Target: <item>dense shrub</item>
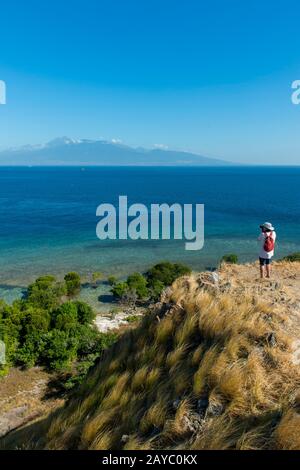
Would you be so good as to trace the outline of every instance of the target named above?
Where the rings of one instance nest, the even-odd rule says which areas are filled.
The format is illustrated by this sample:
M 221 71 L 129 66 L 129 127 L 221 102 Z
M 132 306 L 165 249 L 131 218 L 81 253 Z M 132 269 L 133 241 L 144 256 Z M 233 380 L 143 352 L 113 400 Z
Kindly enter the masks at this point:
M 100 282 L 103 277 L 103 274 L 100 272 L 96 271 L 91 274 L 91 281 L 90 285 L 94 288 L 97 288 Z
M 6 305 L 2 300 L 1 306 L 0 319 L 0 340 L 4 341 L 5 347 L 5 358 L 7 367 L 15 361 L 16 355 L 17 350 L 20 344 L 20 333 L 22 329 L 22 321 L 23 313 L 20 308 L 21 302 L 16 302 L 11 306 Z
M 129 323 L 135 323 L 139 321 L 140 320 L 140 316 L 136 315 L 130 315 L 126 317 L 125 320 Z
M 128 286 L 129 285 L 125 282 L 118 282 L 120 283 L 116 283 L 112 288 L 111 291 L 115 297 L 122 300 L 127 293 L 129 289 Z
M 64 278 L 66 284 L 67 294 L 69 296 L 73 296 L 79 293 L 81 285 L 81 280 L 79 274 L 75 272 L 71 272 L 67 274 L 66 274 Z
M 92 365 L 102 352 L 115 338 L 110 335 L 106 337 L 99 333 L 93 323 L 95 314 L 90 306 L 81 301 L 71 301 L 63 302 L 66 294 L 70 296 L 75 294 L 80 286 L 80 277 L 75 273 L 68 273 L 65 277 L 63 282 L 57 282 L 53 276 L 42 276 L 29 286 L 27 295 L 24 299 L 15 301 L 11 306 L 0 300 L 0 339 L 5 343 L 6 355 L 6 366 L 0 365 L 0 374 L 11 365 L 20 365 L 26 367 L 37 365 L 45 366 L 49 369 L 60 370 L 71 366 L 76 368 L 76 364 L 85 361 L 86 363 L 81 372 Z
M 109 276 L 107 280 L 108 284 L 112 286 L 115 284 L 116 284 L 117 280 L 118 279 L 114 276 Z
M 143 275 L 139 273 L 133 273 L 132 275 L 128 276 L 127 280 L 127 284 L 130 291 L 135 291 L 137 295 L 138 299 L 143 299 L 147 298 L 149 293 L 148 290 L 147 285 L 147 281 Z
M 78 322 L 77 309 L 76 305 L 72 302 L 66 302 L 60 306 L 57 310 L 53 312 L 52 316 L 53 320 L 53 328 L 64 331 L 68 331 L 76 329 Z
M 154 287 L 156 282 L 156 281 L 160 281 L 164 286 L 169 286 L 179 277 L 190 273 L 191 271 L 189 267 L 179 263 L 161 262 L 152 267 L 146 274 L 147 281 L 150 287 Z
M 149 288 L 150 298 L 155 301 L 157 301 L 160 297 L 161 294 L 165 287 L 165 286 L 162 281 L 156 279 L 151 281 L 151 287 Z
M 77 315 L 79 323 L 84 324 L 90 324 L 95 318 L 95 314 L 91 306 L 81 301 L 77 301 L 73 303 L 76 306 L 77 310 Z
M 300 252 L 296 252 L 294 253 L 289 255 L 284 257 L 283 259 L 282 257 L 282 261 L 296 262 L 300 262 Z
M 111 346 L 117 340 L 117 333 L 99 333 L 96 329 L 92 330 L 84 325 L 80 329 L 80 343 L 78 351 L 80 357 L 76 364 L 75 368 L 69 376 L 63 381 L 62 386 L 65 390 L 70 390 L 84 381 L 85 377 L 89 370 L 100 356 L 103 351 Z
M 77 351 L 80 357 L 83 358 L 91 354 L 96 353 L 100 353 L 103 348 L 101 335 L 96 328 L 91 328 L 90 325 L 84 325 L 80 324 L 77 329 L 78 347 Z
M 29 285 L 27 293 L 27 301 L 32 304 L 39 307 L 49 311 L 54 309 L 58 307 L 61 301 L 61 297 L 67 293 L 66 283 L 57 282 L 54 276 L 48 275 L 38 278 L 33 284 Z
M 25 366 L 28 368 L 33 366 L 38 363 L 41 355 L 44 351 L 46 346 L 46 339 L 47 335 L 42 334 L 37 330 L 33 331 L 25 336 L 23 344 L 18 348 L 16 352 L 15 359 L 16 364 L 20 364 Z
M 57 329 L 53 329 L 45 336 L 46 343 L 43 351 L 44 353 L 42 358 L 44 363 L 49 369 L 60 370 L 69 366 L 70 366 L 71 362 L 76 359 L 78 344 L 78 339 L 75 334 L 73 337 L 69 332 L 65 331 L 61 331 Z
M 190 273 L 191 271 L 189 267 L 179 263 L 162 262 L 152 267 L 145 275 L 138 273 L 134 273 L 127 278 L 127 281 L 123 281 L 118 283 L 114 283 L 111 290 L 114 296 L 124 302 L 133 303 L 137 300 L 144 300 L 149 299 L 154 300 L 158 300 L 163 289 L 171 284 L 179 277 Z
M 233 254 L 225 254 L 221 259 L 221 263 L 223 262 L 231 264 L 237 264 L 238 262 L 238 257 L 237 255 L 232 253 Z
M 50 325 L 51 319 L 51 315 L 46 311 L 40 308 L 37 308 L 31 305 L 28 305 L 21 315 L 20 322 L 22 328 L 21 332 L 21 336 L 26 336 L 37 331 L 40 333 L 48 331 Z

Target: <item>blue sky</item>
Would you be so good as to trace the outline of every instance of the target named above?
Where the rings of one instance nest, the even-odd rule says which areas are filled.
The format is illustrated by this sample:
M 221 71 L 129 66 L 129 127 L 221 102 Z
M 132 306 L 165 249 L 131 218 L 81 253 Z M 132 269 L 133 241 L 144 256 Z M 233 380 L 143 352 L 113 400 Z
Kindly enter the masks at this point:
M 7 104 L 0 107 L 0 148 L 31 143 L 40 143 L 62 135 L 78 138 L 120 139 L 127 145 L 148 147 L 163 145 L 173 149 L 190 150 L 203 155 L 250 163 L 283 164 L 300 164 L 300 107 L 291 103 L 291 83 L 300 77 L 300 1 L 263 1 L 217 0 L 213 2 L 197 0 L 126 0 L 19 1 L 1 2 L 0 13 L 0 80 L 5 80 L 7 87 Z

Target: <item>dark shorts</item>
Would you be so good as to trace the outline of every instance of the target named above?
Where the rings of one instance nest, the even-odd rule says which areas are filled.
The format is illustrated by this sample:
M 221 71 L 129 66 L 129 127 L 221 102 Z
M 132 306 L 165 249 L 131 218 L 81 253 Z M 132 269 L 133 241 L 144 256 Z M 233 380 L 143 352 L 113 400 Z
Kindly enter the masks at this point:
M 267 259 L 259 257 L 260 266 L 269 265 L 271 263 L 271 259 Z

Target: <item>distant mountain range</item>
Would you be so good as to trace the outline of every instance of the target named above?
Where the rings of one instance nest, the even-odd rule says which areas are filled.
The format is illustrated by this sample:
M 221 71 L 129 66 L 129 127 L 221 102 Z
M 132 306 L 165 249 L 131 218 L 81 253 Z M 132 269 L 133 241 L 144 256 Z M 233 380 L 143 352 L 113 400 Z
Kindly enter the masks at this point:
M 232 163 L 217 159 L 210 158 L 187 152 L 162 149 L 158 148 L 152 149 L 134 148 L 115 142 L 110 142 L 102 140 L 76 140 L 66 137 L 63 137 L 52 140 L 46 144 L 36 145 L 28 145 L 21 147 L 8 149 L 0 152 L 0 166 L 17 165 L 24 166 L 52 166 L 57 165 L 68 166 L 85 166 L 87 165 L 110 166 L 180 166 L 217 166 L 232 165 Z

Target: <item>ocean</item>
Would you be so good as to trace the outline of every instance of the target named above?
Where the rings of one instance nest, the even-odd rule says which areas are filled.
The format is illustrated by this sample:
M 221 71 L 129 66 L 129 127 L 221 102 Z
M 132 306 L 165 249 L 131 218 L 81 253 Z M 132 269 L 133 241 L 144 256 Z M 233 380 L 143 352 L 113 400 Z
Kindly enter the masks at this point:
M 260 222 L 271 221 L 276 228 L 278 240 L 275 258 L 300 250 L 300 167 L 241 167 L 15 167 L 0 167 L 0 296 L 9 300 L 19 294 L 24 287 L 38 276 L 47 273 L 52 273 L 60 277 L 65 273 L 74 270 L 85 276 L 94 271 L 100 271 L 105 275 L 115 275 L 121 278 L 134 271 L 145 271 L 148 267 L 161 260 L 184 262 L 196 270 L 209 269 L 217 265 L 222 255 L 236 252 L 241 262 L 254 261 L 258 254 L 257 240 Z M 148 206 L 155 203 L 205 204 L 205 247 L 199 251 L 186 251 L 182 240 L 112 240 L 100 241 L 96 235 L 96 207 L 102 203 L 111 203 L 118 206 L 119 195 L 127 195 L 129 204 L 142 203 Z

